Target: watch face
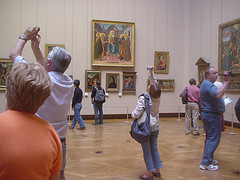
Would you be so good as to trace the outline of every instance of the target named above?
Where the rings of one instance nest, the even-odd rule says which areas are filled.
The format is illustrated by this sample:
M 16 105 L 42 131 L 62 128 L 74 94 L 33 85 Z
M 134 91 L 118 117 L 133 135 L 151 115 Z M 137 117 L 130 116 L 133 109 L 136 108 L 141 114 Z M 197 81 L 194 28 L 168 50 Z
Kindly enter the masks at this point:
M 22 35 L 18 38 L 24 40 L 27 42 L 27 40 L 25 36 L 23 35 Z

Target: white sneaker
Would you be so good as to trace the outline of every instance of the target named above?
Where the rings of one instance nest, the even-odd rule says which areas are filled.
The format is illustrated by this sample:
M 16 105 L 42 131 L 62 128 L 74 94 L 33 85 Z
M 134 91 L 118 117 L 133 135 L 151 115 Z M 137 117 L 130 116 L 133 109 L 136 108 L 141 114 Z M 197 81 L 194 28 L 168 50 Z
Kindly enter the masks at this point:
M 216 165 L 218 164 L 218 161 L 217 160 L 213 160 L 211 164 Z
M 204 165 L 200 165 L 200 169 L 205 170 L 215 171 L 218 170 L 218 166 L 216 165 L 211 164 L 208 166 Z

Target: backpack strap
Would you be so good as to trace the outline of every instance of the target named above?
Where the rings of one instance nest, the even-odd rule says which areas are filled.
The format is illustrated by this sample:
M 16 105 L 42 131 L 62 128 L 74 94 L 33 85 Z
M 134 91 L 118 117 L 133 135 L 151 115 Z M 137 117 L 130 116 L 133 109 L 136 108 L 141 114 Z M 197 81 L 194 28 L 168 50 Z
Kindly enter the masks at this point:
M 145 103 L 145 107 L 147 114 L 147 119 L 146 119 L 148 122 L 149 125 L 150 121 L 150 102 L 149 104 L 150 99 L 149 95 L 144 93 L 144 95 L 143 93 Z

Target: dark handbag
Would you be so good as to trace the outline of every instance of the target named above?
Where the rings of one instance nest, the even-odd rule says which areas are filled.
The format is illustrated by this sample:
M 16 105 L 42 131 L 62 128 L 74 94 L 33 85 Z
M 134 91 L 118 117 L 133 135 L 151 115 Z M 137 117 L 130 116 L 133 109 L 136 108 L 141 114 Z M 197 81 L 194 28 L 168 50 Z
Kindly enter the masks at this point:
M 131 137 L 137 141 L 139 143 L 145 143 L 149 140 L 151 131 L 150 130 L 150 110 L 149 99 L 149 95 L 145 94 L 142 95 L 146 98 L 144 99 L 145 103 L 145 110 L 147 114 L 146 117 L 145 121 L 138 126 L 137 121 L 139 120 L 137 119 L 136 119 L 132 122 L 131 127 L 130 133 Z

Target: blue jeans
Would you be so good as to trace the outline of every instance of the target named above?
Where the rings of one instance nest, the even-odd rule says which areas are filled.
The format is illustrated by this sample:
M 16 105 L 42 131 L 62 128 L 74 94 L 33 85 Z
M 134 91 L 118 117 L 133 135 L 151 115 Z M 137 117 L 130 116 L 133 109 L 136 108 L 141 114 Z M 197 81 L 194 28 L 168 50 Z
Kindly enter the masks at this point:
M 98 124 L 98 123 L 101 124 L 103 123 L 103 115 L 102 104 L 96 103 L 94 101 L 93 105 L 94 107 L 95 119 L 95 123 Z M 98 121 L 99 119 L 99 123 Z
M 202 112 L 201 115 L 202 120 L 206 131 L 206 136 L 204 149 L 201 165 L 207 165 L 207 166 L 211 164 L 213 160 L 213 156 L 215 151 L 219 144 L 221 138 L 222 120 L 222 115 L 214 114 L 210 113 L 206 113 Z
M 82 108 L 82 104 L 80 103 L 76 103 L 74 107 L 74 117 L 71 124 L 71 128 L 74 128 L 76 124 L 76 120 L 81 128 L 85 128 L 85 126 L 82 118 L 80 114 L 80 112 Z
M 65 180 L 64 172 L 66 164 L 66 142 L 61 142 L 62 148 L 62 165 L 60 173 L 60 180 Z
M 161 162 L 157 146 L 157 140 L 159 132 L 159 130 L 151 132 L 150 138 L 148 142 L 144 143 L 141 144 L 143 152 L 144 159 L 146 166 L 146 170 L 149 171 L 153 171 L 155 169 L 160 169 L 161 167 Z

